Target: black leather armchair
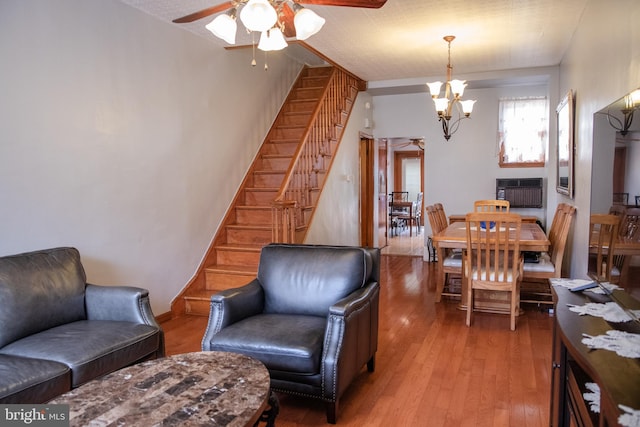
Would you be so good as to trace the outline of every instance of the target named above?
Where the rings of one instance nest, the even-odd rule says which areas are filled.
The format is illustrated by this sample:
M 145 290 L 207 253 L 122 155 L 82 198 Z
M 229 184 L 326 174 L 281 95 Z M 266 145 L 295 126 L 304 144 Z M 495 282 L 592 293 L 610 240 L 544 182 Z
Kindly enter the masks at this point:
M 206 351 L 225 351 L 242 353 L 262 361 L 270 372 L 272 390 L 321 399 L 326 402 L 327 422 L 336 423 L 339 400 L 344 391 L 366 364 L 370 373 L 374 371 L 378 337 L 379 288 L 379 249 L 338 246 L 270 244 L 262 249 L 257 278 L 243 287 L 226 290 L 212 296 L 209 320 L 201 348 Z

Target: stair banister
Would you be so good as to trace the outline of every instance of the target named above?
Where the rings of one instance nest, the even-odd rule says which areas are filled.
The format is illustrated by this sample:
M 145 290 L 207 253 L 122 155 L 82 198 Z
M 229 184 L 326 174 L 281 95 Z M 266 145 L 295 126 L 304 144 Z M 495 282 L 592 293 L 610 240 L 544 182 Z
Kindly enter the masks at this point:
M 303 202 L 309 203 L 311 187 L 311 174 L 318 171 L 314 166 L 313 161 L 324 155 L 321 144 L 336 135 L 328 135 L 331 128 L 335 125 L 337 108 L 336 104 L 340 99 L 336 93 L 342 86 L 336 83 L 336 79 L 344 83 L 345 74 L 334 68 L 331 75 L 330 80 L 321 96 L 320 101 L 314 110 L 309 124 L 304 132 L 299 145 L 294 154 L 279 191 L 272 205 L 273 215 L 273 229 L 272 233 L 274 242 L 295 242 L 295 227 L 301 223 L 301 216 L 295 213 L 303 208 Z M 288 199 L 288 195 L 294 197 Z

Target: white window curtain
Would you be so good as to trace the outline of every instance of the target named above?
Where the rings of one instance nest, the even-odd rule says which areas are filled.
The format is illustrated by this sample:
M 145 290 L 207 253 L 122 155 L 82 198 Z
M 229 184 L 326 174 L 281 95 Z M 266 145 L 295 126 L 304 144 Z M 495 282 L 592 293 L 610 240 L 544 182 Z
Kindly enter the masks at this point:
M 545 162 L 545 156 L 548 138 L 548 105 L 546 97 L 535 97 L 531 98 L 510 98 L 500 99 L 499 106 L 498 139 L 498 149 L 502 156 L 501 163 L 516 163 Z

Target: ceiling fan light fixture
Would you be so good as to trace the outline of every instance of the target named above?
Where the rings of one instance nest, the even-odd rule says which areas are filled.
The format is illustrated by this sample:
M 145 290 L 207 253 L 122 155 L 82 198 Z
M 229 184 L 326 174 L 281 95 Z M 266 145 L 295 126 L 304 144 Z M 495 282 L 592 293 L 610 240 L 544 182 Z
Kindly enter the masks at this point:
M 277 21 L 278 17 L 277 11 L 274 8 L 267 0 L 249 0 L 240 13 L 240 19 L 246 28 L 251 31 L 263 32 L 271 29 Z
M 218 16 L 204 27 L 217 37 L 222 39 L 233 46 L 236 41 L 237 24 L 236 19 L 236 15 L 237 11 L 236 8 L 232 8 L 225 13 Z
M 293 9 L 295 13 L 294 18 L 294 25 L 296 32 L 296 38 L 299 40 L 305 40 L 320 31 L 326 21 L 312 10 L 305 8 L 297 3 L 293 3 Z
M 274 27 L 269 30 L 262 32 L 258 46 L 258 49 L 265 51 L 275 51 L 284 49 L 288 45 L 281 30 L 277 27 Z

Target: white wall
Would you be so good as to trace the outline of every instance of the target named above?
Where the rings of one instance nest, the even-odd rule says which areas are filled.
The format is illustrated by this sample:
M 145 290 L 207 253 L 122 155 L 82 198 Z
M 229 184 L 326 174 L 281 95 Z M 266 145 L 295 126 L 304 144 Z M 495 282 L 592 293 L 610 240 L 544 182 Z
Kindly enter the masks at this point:
M 592 156 L 594 145 L 600 141 L 598 133 L 594 136 L 594 113 L 634 89 L 640 85 L 640 3 L 636 0 L 618 0 L 611 2 L 591 0 L 587 5 L 577 30 L 574 35 L 570 48 L 563 58 L 560 68 L 560 94 L 572 89 L 576 94 L 576 192 L 574 202 L 577 208 L 576 220 L 574 224 L 574 232 L 569 246 L 571 265 L 571 273 L 573 277 L 585 277 L 587 269 L 588 249 L 588 232 L 591 197 L 592 171 Z
M 249 65 L 251 50 L 226 51 L 176 26 L 165 24 L 117 1 L 60 0 L 35 2 L 19 0 L 0 1 L 0 56 L 2 60 L 0 86 L 0 255 L 65 245 L 78 247 L 90 282 L 101 284 L 130 284 L 149 288 L 155 314 L 169 311 L 171 301 L 193 276 L 247 169 L 301 66 L 281 54 L 269 54 L 269 72 Z
M 367 112 L 364 105 L 372 99 L 367 93 L 360 92 L 355 101 L 348 123 L 343 132 L 343 137 L 332 164 L 331 173 L 327 178 L 310 227 L 305 242 L 311 244 L 360 245 L 360 183 L 359 179 L 360 169 L 359 157 L 360 143 L 360 131 L 370 131 L 364 125 Z

